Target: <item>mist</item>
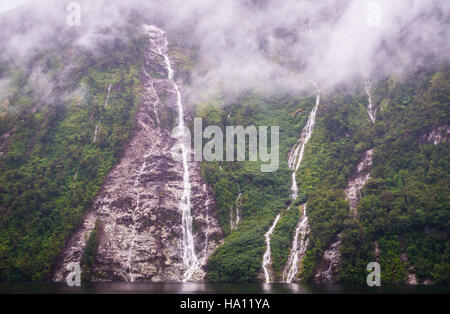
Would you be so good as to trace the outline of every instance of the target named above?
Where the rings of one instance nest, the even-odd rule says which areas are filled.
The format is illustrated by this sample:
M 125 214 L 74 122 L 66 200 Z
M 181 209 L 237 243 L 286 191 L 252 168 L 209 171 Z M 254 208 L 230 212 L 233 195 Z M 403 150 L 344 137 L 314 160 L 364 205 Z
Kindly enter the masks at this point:
M 73 44 L 95 51 L 98 43 L 121 34 L 118 30 L 129 22 L 130 14 L 137 14 L 145 23 L 155 24 L 168 32 L 170 42 L 173 35 L 182 32 L 189 44 L 197 48 L 199 57 L 189 86 L 185 86 L 185 90 L 196 102 L 220 94 L 234 94 L 251 90 L 269 94 L 281 92 L 300 92 L 313 87 L 309 80 L 317 82 L 321 89 L 331 89 L 340 84 L 347 84 L 365 77 L 392 75 L 402 76 L 420 67 L 432 66 L 440 62 L 447 62 L 449 55 L 449 22 L 450 2 L 446 0 L 348 0 L 340 1 L 286 0 L 282 1 L 260 0 L 230 0 L 226 1 L 204 0 L 154 0 L 108 1 L 79 1 L 81 8 L 81 27 L 70 28 L 66 23 L 67 14 L 66 5 L 71 1 L 35 1 L 16 10 L 0 15 L 0 23 L 7 34 L 0 57 L 13 59 L 20 65 L 37 49 L 43 49 L 46 43 L 57 42 L 69 34 L 76 34 Z M 21 17 L 18 25 L 12 16 Z

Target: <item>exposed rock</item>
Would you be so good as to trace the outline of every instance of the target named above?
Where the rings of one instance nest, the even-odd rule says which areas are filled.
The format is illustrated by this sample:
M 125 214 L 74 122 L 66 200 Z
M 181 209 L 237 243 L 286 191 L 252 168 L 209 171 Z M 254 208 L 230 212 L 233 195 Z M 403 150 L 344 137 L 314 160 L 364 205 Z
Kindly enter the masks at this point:
M 63 281 L 67 273 L 65 267 L 69 262 L 80 262 L 86 240 L 93 228 L 97 219 L 102 221 L 103 228 L 99 242 L 97 260 L 93 268 L 94 280 L 101 281 L 150 281 L 154 282 L 181 281 L 186 270 L 183 263 L 182 230 L 182 221 L 180 203 L 183 193 L 183 164 L 172 157 L 171 151 L 177 141 L 170 137 L 169 129 L 160 127 L 157 107 L 163 112 L 165 126 L 171 127 L 170 117 L 176 116 L 175 97 L 170 97 L 163 103 L 158 95 L 174 95 L 175 83 L 171 80 L 166 79 L 167 73 L 161 53 L 167 51 L 167 42 L 165 33 L 155 27 L 148 27 L 147 31 L 150 39 L 148 52 L 142 76 L 144 91 L 143 100 L 136 117 L 137 127 L 121 159 L 109 173 L 100 192 L 94 202 L 93 209 L 87 215 L 82 225 L 68 242 L 54 273 L 53 280 Z M 195 249 L 201 268 L 192 276 L 191 281 L 202 281 L 205 275 L 204 267 L 209 257 L 223 238 L 223 233 L 213 212 L 215 205 L 212 193 L 202 177 L 199 162 L 189 162 L 189 172 L 191 184 L 191 196 Z
M 338 234 L 329 246 L 325 251 L 321 262 L 316 269 L 316 273 L 313 280 L 314 282 L 319 284 L 322 283 L 333 283 L 337 282 L 338 278 L 337 279 L 339 266 L 340 256 L 340 249 L 341 239 L 340 241 L 341 234 Z
M 346 189 L 345 188 L 345 193 L 349 202 L 351 214 L 357 216 L 357 206 L 359 199 L 359 192 L 364 186 L 370 178 L 370 174 L 369 170 L 372 164 L 373 149 L 366 151 L 357 166 L 356 171 L 350 180 Z
M 0 156 L 2 156 L 4 155 L 6 151 L 6 147 L 8 142 L 9 137 L 16 131 L 17 127 L 18 126 L 14 126 L 13 128 L 1 136 L 0 141 Z
M 410 266 L 408 255 L 407 252 L 405 252 L 401 254 L 400 258 L 404 265 L 405 265 L 409 268 L 407 269 L 408 273 L 408 278 L 406 282 L 406 284 L 411 285 L 417 285 L 418 283 L 414 268 L 411 264 Z
M 358 163 L 355 172 L 351 178 L 345 191 L 350 207 L 350 213 L 352 216 L 357 217 L 357 205 L 360 197 L 359 193 L 370 178 L 370 174 L 369 170 L 372 165 L 373 148 L 365 152 Z M 315 274 L 313 281 L 316 283 L 333 283 L 337 281 L 338 270 L 339 268 L 341 239 L 341 233 L 339 233 L 325 251 L 320 264 L 316 267 Z M 375 248 L 379 248 L 377 244 Z
M 434 129 L 430 132 L 421 136 L 420 140 L 420 144 L 422 145 L 428 143 L 433 143 L 434 145 L 438 145 L 442 143 L 446 143 L 448 138 L 450 134 L 450 126 L 441 126 Z

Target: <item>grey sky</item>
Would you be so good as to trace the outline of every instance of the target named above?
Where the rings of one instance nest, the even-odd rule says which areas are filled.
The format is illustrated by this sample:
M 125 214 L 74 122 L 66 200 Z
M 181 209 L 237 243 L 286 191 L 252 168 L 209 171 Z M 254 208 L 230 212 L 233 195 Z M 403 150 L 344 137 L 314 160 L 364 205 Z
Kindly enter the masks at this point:
M 9 10 L 17 7 L 31 1 L 32 0 L 1 0 L 0 3 L 0 14 Z

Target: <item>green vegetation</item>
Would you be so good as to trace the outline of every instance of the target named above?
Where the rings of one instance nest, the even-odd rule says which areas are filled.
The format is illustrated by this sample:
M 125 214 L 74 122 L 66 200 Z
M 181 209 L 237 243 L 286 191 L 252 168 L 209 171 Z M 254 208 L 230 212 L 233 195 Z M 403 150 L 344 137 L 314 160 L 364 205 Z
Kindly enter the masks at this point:
M 384 105 L 379 109 L 377 123 L 373 127 L 368 120 L 362 105 L 367 103 L 364 93 L 353 91 L 339 91 L 324 102 L 319 114 L 319 122 L 298 176 L 300 189 L 307 199 L 311 228 L 311 242 L 301 274 L 304 281 L 311 280 L 313 272 L 325 249 L 335 234 L 342 231 L 340 282 L 364 284 L 366 275 L 365 266 L 375 258 L 374 241 L 378 241 L 383 283 L 401 283 L 406 281 L 408 269 L 414 269 L 420 282 L 427 279 L 448 284 L 449 254 L 449 187 L 448 180 L 449 158 L 448 144 L 435 145 L 423 141 L 423 136 L 439 126 L 449 126 L 448 106 L 450 86 L 448 66 L 441 71 L 436 73 L 417 72 L 404 82 L 395 82 L 392 78 L 381 80 L 373 93 L 376 103 Z M 363 190 L 358 209 L 359 220 L 345 219 L 349 210 L 343 192 L 358 160 L 366 149 L 374 148 L 374 164 L 371 171 L 371 179 Z M 409 262 L 400 259 L 405 252 L 409 258 Z
M 375 260 L 375 242 L 379 248 L 383 283 L 405 283 L 409 272 L 415 272 L 420 283 L 426 280 L 450 285 L 449 145 L 447 141 L 435 146 L 423 137 L 437 128 L 449 126 L 450 68 L 442 65 L 435 71 L 418 70 L 403 81 L 390 77 L 373 82 L 372 98 L 378 109 L 376 125 L 372 124 L 366 112 L 367 97 L 363 84 L 352 87 L 339 87 L 322 97 L 314 132 L 306 148 L 302 165 L 297 174 L 299 197 L 289 210 L 291 173 L 286 162 L 288 152 L 297 141 L 315 101 L 311 94 L 266 96 L 250 93 L 241 94 L 230 104 L 228 95 L 196 105 L 196 116 L 204 118 L 203 125 L 275 126 L 280 126 L 280 166 L 276 173 L 260 173 L 261 162 L 202 162 L 202 173 L 214 191 L 217 203 L 216 214 L 226 236 L 224 244 L 213 253 L 208 266 L 209 280 L 216 282 L 257 282 L 265 249 L 264 235 L 278 213 L 283 213 L 271 239 L 274 276 L 279 280 L 287 260 L 294 230 L 301 215 L 300 206 L 306 202 L 311 229 L 308 250 L 299 275 L 301 281 L 310 282 L 325 250 L 337 234 L 341 234 L 341 260 L 338 279 L 343 283 L 365 284 L 366 265 Z M 48 278 L 55 260 L 65 242 L 79 225 L 85 212 L 89 210 L 108 172 L 117 161 L 134 127 L 134 117 L 141 94 L 140 72 L 146 41 L 134 26 L 123 30 L 126 39 L 99 43 L 96 53 L 58 42 L 55 48 L 40 51 L 22 68 L 11 67 L 6 60 L 0 60 L 0 79 L 9 78 L 8 96 L 0 101 L 0 136 L 14 129 L 4 148 L 6 154 L 0 157 L 0 281 L 41 281 Z M 357 219 L 351 219 L 344 191 L 363 153 L 372 147 L 374 151 L 371 179 L 362 190 Z M 188 85 L 198 56 L 195 48 L 186 43 L 186 34 L 179 33 L 171 38 L 170 56 L 179 77 Z M 82 258 L 83 280 L 90 281 L 102 224 L 98 222 L 90 237 Z M 235 231 L 230 230 L 230 210 L 234 207 L 240 186 L 241 222 Z M 176 115 L 162 111 L 161 120 L 166 128 L 172 125 Z M 109 84 L 112 90 L 106 107 L 105 103 Z
M 449 157 L 448 144 L 434 145 L 423 140 L 424 136 L 439 126 L 449 126 L 448 107 L 450 86 L 448 66 L 437 72 L 418 72 L 411 74 L 409 79 L 401 82 L 391 78 L 381 79 L 371 93 L 378 108 L 377 123 L 373 125 L 366 114 L 367 96 L 362 84 L 351 89 L 339 88 L 332 94 L 322 98 L 314 134 L 306 147 L 304 160 L 298 174 L 299 198 L 294 206 L 308 202 L 307 212 L 311 227 L 309 247 L 299 277 L 306 282 L 311 281 L 325 250 L 337 234 L 341 233 L 341 260 L 338 279 L 344 283 L 365 284 L 366 265 L 375 259 L 375 240 L 379 246 L 383 283 L 405 283 L 409 271 L 416 273 L 419 282 L 429 279 L 437 283 L 449 284 L 449 186 L 448 181 Z M 215 189 L 220 221 L 229 237 L 213 256 L 209 266 L 211 281 L 255 281 L 260 270 L 264 246 L 264 235 L 277 213 L 284 212 L 272 238 L 272 256 L 275 275 L 279 279 L 287 259 L 294 229 L 300 215 L 293 209 L 285 213 L 289 198 L 289 173 L 284 158 L 298 137 L 311 107 L 312 99 L 301 104 L 291 104 L 288 99 L 273 98 L 270 102 L 256 98 L 252 101 L 242 99 L 232 106 L 230 124 L 280 125 L 280 155 L 283 159 L 277 176 L 249 171 L 257 167 L 250 162 L 223 164 L 223 170 L 215 163 L 204 163 L 203 168 L 205 177 Z M 359 219 L 351 219 L 344 191 L 362 155 L 371 147 L 375 150 L 371 179 L 363 190 L 358 208 Z M 201 104 L 197 114 L 213 124 L 225 123 L 227 108 L 222 108 L 220 100 L 210 104 Z M 237 194 L 237 182 L 243 191 L 244 219 L 237 231 L 229 232 L 229 213 Z M 280 182 L 276 189 L 269 189 L 275 182 Z M 290 115 L 300 111 L 300 116 Z
M 86 245 L 84 249 L 82 258 L 81 259 L 81 270 L 82 272 L 81 277 L 82 281 L 88 282 L 92 280 L 93 272 L 93 267 L 96 261 L 96 257 L 98 246 L 101 229 L 101 221 L 97 219 L 94 229 L 91 232 L 87 240 Z
M 98 192 L 107 173 L 117 161 L 133 127 L 134 113 L 139 102 L 140 88 L 139 70 L 146 41 L 132 34 L 140 34 L 135 30 L 125 30 L 129 40 L 99 43 L 97 54 L 63 44 L 57 51 L 41 51 L 25 69 L 8 69 L 7 75 L 13 77 L 8 110 L 0 115 L 1 132 L 17 125 L 17 130 L 10 138 L 6 155 L 0 158 L 0 281 L 41 281 L 48 278 L 53 264 L 66 240 L 80 223 L 84 212 L 90 208 L 92 200 Z M 108 85 L 112 84 L 109 106 L 104 107 Z M 98 124 L 97 138 L 94 144 L 94 132 Z M 31 78 L 39 72 L 38 83 Z M 45 78 L 46 86 L 40 85 Z
M 224 244 L 213 255 L 209 264 L 209 280 L 214 281 L 239 282 L 255 281 L 261 268 L 262 257 L 265 251 L 264 234 L 268 229 L 279 212 L 285 211 L 290 201 L 290 172 L 285 158 L 290 148 L 296 141 L 307 119 L 308 114 L 314 103 L 314 99 L 310 97 L 297 100 L 290 97 L 260 98 L 248 94 L 233 104 L 231 119 L 227 121 L 228 113 L 218 104 L 206 104 L 198 107 L 198 115 L 205 118 L 204 125 L 211 123 L 218 125 L 269 126 L 276 125 L 280 126 L 280 160 L 279 171 L 272 173 L 260 173 L 260 162 L 222 162 L 222 171 L 217 163 L 203 163 L 203 172 L 207 182 L 213 186 L 217 203 L 217 208 L 219 220 L 225 232 L 228 236 Z M 277 229 L 273 248 L 277 255 L 277 267 L 281 266 L 282 261 L 287 259 L 289 253 L 290 237 L 295 228 L 298 213 L 293 208 L 280 222 L 281 229 Z M 236 231 L 230 232 L 230 210 L 233 206 L 238 194 L 238 183 L 241 188 L 242 194 L 241 201 L 243 205 L 241 211 L 243 220 Z M 300 115 L 290 114 L 300 107 L 304 109 Z
M 280 219 L 272 236 L 271 241 L 272 263 L 272 268 L 275 274 L 275 279 L 280 280 L 289 256 L 293 234 L 298 221 L 302 215 L 302 206 L 292 206 Z

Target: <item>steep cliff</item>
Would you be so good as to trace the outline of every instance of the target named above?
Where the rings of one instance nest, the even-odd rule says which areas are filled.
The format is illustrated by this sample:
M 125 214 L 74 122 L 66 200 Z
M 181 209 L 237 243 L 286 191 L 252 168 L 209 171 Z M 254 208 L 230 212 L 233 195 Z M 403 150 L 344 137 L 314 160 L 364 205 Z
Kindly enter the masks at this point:
M 183 263 L 183 234 L 181 204 L 184 189 L 183 182 L 183 163 L 175 160 L 171 153 L 176 143 L 170 134 L 172 124 L 169 117 L 176 116 L 176 83 L 169 77 L 164 58 L 168 49 L 166 36 L 163 31 L 155 27 L 146 27 L 149 45 L 142 74 L 144 90 L 143 101 L 136 115 L 137 127 L 120 161 L 108 175 L 102 189 L 95 200 L 93 208 L 87 215 L 82 226 L 69 241 L 63 252 L 62 259 L 53 277 L 57 281 L 64 280 L 66 272 L 65 266 L 71 262 L 80 262 L 87 237 L 93 229 L 96 220 L 100 220 L 102 227 L 95 264 L 93 268 L 94 280 L 116 280 L 139 281 L 181 281 L 185 280 L 202 281 L 205 275 L 204 268 L 210 255 L 220 243 L 222 232 L 214 215 L 214 201 L 211 191 L 202 178 L 199 163 L 189 161 L 189 174 L 191 189 L 190 198 L 194 232 L 195 251 L 198 259 L 199 267 L 186 279 L 187 266 Z

